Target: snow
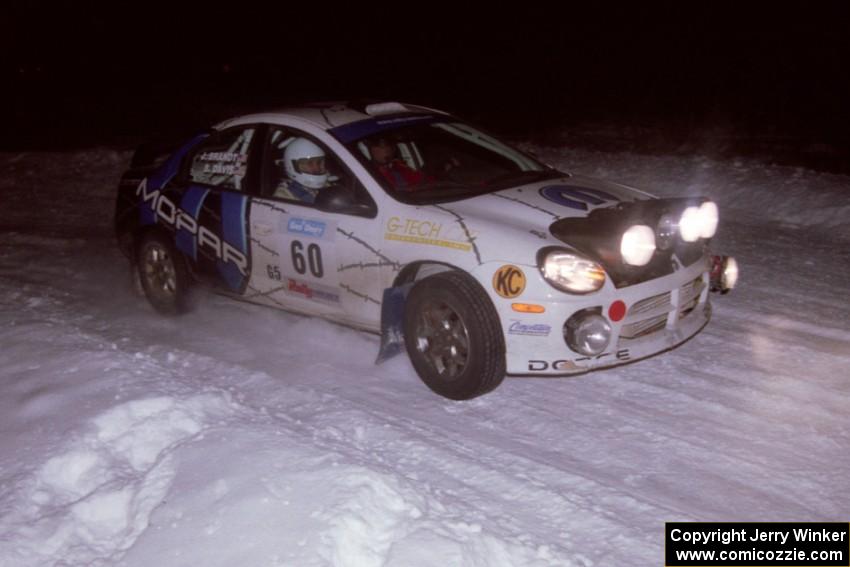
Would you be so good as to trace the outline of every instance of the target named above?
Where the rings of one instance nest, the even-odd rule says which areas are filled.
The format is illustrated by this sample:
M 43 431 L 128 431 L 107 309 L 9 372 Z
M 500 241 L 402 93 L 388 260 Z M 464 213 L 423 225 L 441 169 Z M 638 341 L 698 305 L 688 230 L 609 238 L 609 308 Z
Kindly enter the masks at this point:
M 568 379 L 508 379 L 496 392 L 469 402 L 451 402 L 434 396 L 419 381 L 405 356 L 374 366 L 378 337 L 320 321 L 205 294 L 195 312 L 175 320 L 158 316 L 134 290 L 127 266 L 114 244 L 111 228 L 114 188 L 130 153 L 106 148 L 68 153 L 0 154 L 0 342 L 0 566 L 70 565 L 518 566 L 660 565 L 664 521 L 846 521 L 850 510 L 850 385 L 850 303 L 850 177 L 743 159 L 734 160 L 533 147 L 543 159 L 565 169 L 633 185 L 664 196 L 706 194 L 720 203 L 721 223 L 715 247 L 740 258 L 742 286 L 729 296 L 714 299 L 714 319 L 703 333 L 676 350 L 630 365 Z

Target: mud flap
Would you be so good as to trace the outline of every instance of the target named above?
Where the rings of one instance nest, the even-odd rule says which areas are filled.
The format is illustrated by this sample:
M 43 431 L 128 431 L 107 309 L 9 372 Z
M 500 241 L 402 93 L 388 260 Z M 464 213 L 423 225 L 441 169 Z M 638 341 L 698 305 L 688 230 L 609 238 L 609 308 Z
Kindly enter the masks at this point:
M 413 284 L 411 283 L 385 289 L 383 293 L 381 315 L 381 346 L 374 364 L 379 364 L 400 353 L 404 349 L 403 330 L 404 306 L 406 298 Z

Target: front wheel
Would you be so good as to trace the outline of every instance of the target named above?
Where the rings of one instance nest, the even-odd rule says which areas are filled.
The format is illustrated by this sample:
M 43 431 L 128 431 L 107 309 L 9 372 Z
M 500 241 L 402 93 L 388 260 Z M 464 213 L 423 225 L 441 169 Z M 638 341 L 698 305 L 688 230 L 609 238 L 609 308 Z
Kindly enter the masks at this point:
M 456 400 L 470 399 L 492 391 L 501 383 L 505 375 L 505 344 L 498 315 L 486 293 L 474 279 L 460 271 L 446 271 L 420 280 L 412 289 L 405 304 L 404 333 L 406 347 L 412 363 L 423 382 L 437 394 Z
M 149 233 L 143 237 L 139 245 L 137 259 L 137 266 L 139 273 L 139 277 L 143 290 L 149 302 L 160 313 L 171 315 L 181 314 L 190 310 L 189 296 L 191 281 L 185 263 L 179 253 L 169 239 L 158 233 Z

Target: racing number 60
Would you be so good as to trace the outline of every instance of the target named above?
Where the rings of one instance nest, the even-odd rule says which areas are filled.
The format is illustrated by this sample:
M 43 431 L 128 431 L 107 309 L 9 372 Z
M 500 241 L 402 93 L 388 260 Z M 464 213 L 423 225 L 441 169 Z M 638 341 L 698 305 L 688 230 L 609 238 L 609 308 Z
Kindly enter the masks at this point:
M 297 240 L 293 240 L 291 246 L 291 251 L 293 266 L 298 273 L 304 275 L 308 267 L 312 275 L 317 278 L 321 278 L 323 274 L 321 251 L 320 247 L 316 243 L 310 244 L 307 248 L 306 260 L 303 251 L 303 244 Z

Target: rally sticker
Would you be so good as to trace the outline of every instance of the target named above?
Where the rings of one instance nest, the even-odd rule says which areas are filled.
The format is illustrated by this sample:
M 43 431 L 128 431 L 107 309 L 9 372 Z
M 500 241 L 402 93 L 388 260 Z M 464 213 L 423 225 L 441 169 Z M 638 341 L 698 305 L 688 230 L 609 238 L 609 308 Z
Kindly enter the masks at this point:
M 324 236 L 326 229 L 326 223 L 321 221 L 306 219 L 295 217 L 289 217 L 287 224 L 287 231 L 291 233 L 317 238 L 321 238 Z
M 469 251 L 472 247 L 468 240 L 462 241 L 463 235 L 446 227 L 439 223 L 430 220 L 410 219 L 404 219 L 394 216 L 389 218 L 386 228 L 385 239 L 402 242 L 431 245 L 460 250 Z
M 340 302 L 340 298 L 333 288 L 314 283 L 288 278 L 287 281 L 286 292 L 291 295 L 302 297 L 310 300 L 336 304 Z
M 514 298 L 520 295 L 524 291 L 526 283 L 526 279 L 524 274 L 520 268 L 512 265 L 504 265 L 495 272 L 492 282 L 494 290 L 503 298 Z
M 547 337 L 551 331 L 551 326 L 546 324 L 541 324 L 537 323 L 531 324 L 524 323 L 518 320 L 513 320 L 508 330 L 509 334 L 515 335 L 536 336 Z

